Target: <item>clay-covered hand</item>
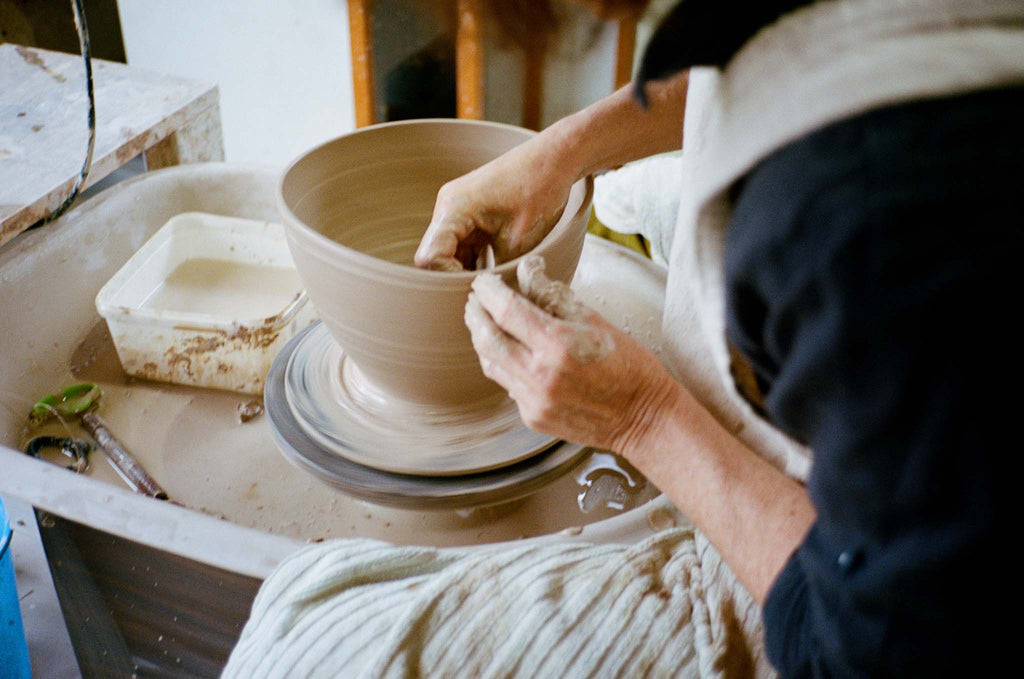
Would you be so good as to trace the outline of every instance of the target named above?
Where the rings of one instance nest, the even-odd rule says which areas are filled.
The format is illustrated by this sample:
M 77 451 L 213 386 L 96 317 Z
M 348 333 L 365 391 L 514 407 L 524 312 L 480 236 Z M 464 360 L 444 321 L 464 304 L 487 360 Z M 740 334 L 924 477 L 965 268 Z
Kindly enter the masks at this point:
M 416 266 L 446 271 L 472 270 L 488 243 L 493 245 L 496 262 L 507 261 L 530 250 L 543 239 L 560 218 L 577 173 L 567 160 L 567 154 L 556 151 L 558 144 L 546 142 L 543 132 L 475 170 L 444 185 L 438 193 L 432 218 L 415 255 Z
M 482 274 L 475 279 L 464 316 L 485 374 L 506 388 L 518 406 L 521 418 L 532 429 L 590 446 L 620 452 L 631 442 L 643 437 L 657 421 L 657 411 L 674 392 L 672 379 L 652 352 L 575 298 L 566 284 L 549 280 L 543 273 L 543 260 L 535 255 L 527 255 L 517 269 L 521 295 L 504 284 L 495 274 Z

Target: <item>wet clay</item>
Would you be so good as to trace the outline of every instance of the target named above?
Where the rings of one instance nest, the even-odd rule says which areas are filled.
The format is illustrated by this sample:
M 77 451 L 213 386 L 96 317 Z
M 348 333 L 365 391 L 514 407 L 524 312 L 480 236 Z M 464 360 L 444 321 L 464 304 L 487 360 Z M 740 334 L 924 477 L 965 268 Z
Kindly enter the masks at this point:
M 517 268 L 517 279 L 521 293 L 542 310 L 554 317 L 570 331 L 566 349 L 570 356 L 579 363 L 586 364 L 600 359 L 612 352 L 615 347 L 614 338 L 610 333 L 587 320 L 587 307 L 578 301 L 570 287 L 561 281 L 552 280 L 545 275 L 545 262 L 538 256 L 529 253 L 520 262 Z M 510 298 L 514 293 L 498 277 L 491 274 L 481 274 L 473 284 L 474 289 L 485 287 L 491 294 Z M 467 308 L 466 321 L 472 327 L 478 327 L 487 320 L 481 316 L 482 310 Z M 499 337 L 496 341 L 515 341 L 508 337 Z
M 264 411 L 263 399 L 254 399 L 244 403 L 240 403 L 237 408 L 238 418 L 239 423 L 243 424 L 261 415 Z
M 539 307 L 556 317 L 565 320 L 581 320 L 585 309 L 584 305 L 578 301 L 570 287 L 561 281 L 551 280 L 545 273 L 545 261 L 537 255 L 527 254 L 517 266 L 517 279 L 520 291 Z
M 520 289 L 530 300 L 549 313 L 567 323 L 572 330 L 568 348 L 570 356 L 579 363 L 586 364 L 600 359 L 612 352 L 615 347 L 614 339 L 610 333 L 587 322 L 587 307 L 578 301 L 569 286 L 560 281 L 550 279 L 545 273 L 545 261 L 538 256 L 528 253 L 517 267 L 517 277 Z

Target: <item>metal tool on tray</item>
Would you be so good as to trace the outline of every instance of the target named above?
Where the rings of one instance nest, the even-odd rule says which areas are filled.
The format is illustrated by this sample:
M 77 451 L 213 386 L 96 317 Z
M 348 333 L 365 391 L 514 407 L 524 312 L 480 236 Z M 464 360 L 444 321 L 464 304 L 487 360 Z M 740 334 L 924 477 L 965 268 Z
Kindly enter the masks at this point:
M 88 467 L 88 456 L 94 447 L 87 441 L 68 437 L 46 436 L 36 436 L 30 440 L 25 449 L 25 453 L 32 457 L 41 457 L 42 451 L 49 449 L 59 450 L 63 454 L 72 461 L 66 468 L 77 473 L 84 473 Z
M 93 410 L 103 392 L 98 385 L 91 383 L 82 383 L 69 386 L 57 393 L 45 396 L 34 405 L 29 417 L 32 422 L 38 424 L 55 415 L 66 417 L 78 417 L 83 427 L 105 453 L 123 479 L 137 491 L 153 498 L 164 500 L 169 499 L 166 491 L 149 475 L 138 461 L 121 442 L 116 439 L 107 427 L 105 422 Z M 88 451 L 83 452 L 73 439 L 69 444 L 63 439 L 41 441 L 37 439 L 50 439 L 55 437 L 38 437 L 31 442 L 26 452 L 33 454 L 43 447 L 58 447 L 67 455 L 70 444 L 71 455 L 76 461 L 75 471 L 81 471 L 84 466 L 82 462 Z

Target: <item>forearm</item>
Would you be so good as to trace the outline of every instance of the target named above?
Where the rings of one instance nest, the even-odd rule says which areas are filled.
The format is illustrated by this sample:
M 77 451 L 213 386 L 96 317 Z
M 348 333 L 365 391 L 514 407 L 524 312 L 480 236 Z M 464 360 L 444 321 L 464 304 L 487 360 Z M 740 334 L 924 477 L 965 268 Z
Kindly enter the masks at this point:
M 769 464 L 729 432 L 677 382 L 667 378 L 663 388 L 636 416 L 639 424 L 622 443 L 620 452 L 649 478 L 711 541 L 753 597 L 762 604 L 776 577 L 803 539 L 815 519 L 815 511 L 804 488 Z
M 645 110 L 634 100 L 630 85 L 577 113 L 564 118 L 509 151 L 469 173 L 445 184 L 440 190 L 433 214 L 414 258 L 418 266 L 454 271 L 472 268 L 485 244 L 491 244 L 501 262 L 530 251 L 550 230 L 560 218 L 573 185 L 582 177 L 623 163 L 681 147 L 683 119 L 688 76 L 684 73 L 670 80 L 647 86 L 649 105 Z
M 556 122 L 539 135 L 545 144 L 555 144 L 563 157 L 571 159 L 573 173 L 577 179 L 593 173 L 656 154 L 681 148 L 684 111 L 689 74 L 685 71 L 666 81 L 648 84 L 649 106 L 643 109 L 633 96 L 632 85 L 628 85 L 582 110 Z
M 503 386 L 516 403 L 523 422 L 531 429 L 622 454 L 660 488 L 712 541 L 757 601 L 763 602 L 773 582 L 816 518 L 805 489 L 756 455 L 721 425 L 665 368 L 651 351 L 592 310 L 576 302 L 567 286 L 546 279 L 541 257 L 528 254 L 517 268 L 521 294 L 507 287 L 495 274 L 483 274 L 475 278 L 465 317 L 485 374 Z

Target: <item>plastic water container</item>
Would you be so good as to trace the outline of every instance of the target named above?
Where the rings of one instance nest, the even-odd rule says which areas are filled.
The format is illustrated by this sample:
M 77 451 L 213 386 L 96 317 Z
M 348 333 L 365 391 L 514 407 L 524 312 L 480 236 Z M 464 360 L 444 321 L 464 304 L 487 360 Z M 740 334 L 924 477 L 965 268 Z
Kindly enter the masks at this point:
M 308 302 L 287 246 L 283 227 L 276 223 L 195 212 L 176 215 L 163 225 L 100 290 L 95 301 L 100 315 L 106 319 L 122 366 L 129 375 L 142 378 L 260 395 L 272 360 L 283 345 L 313 320 L 316 312 Z
M 0 499 L 0 679 L 30 679 L 31 673 L 28 651 L 21 615 L 15 579 L 13 560 L 10 548 L 12 533 L 2 499 Z

